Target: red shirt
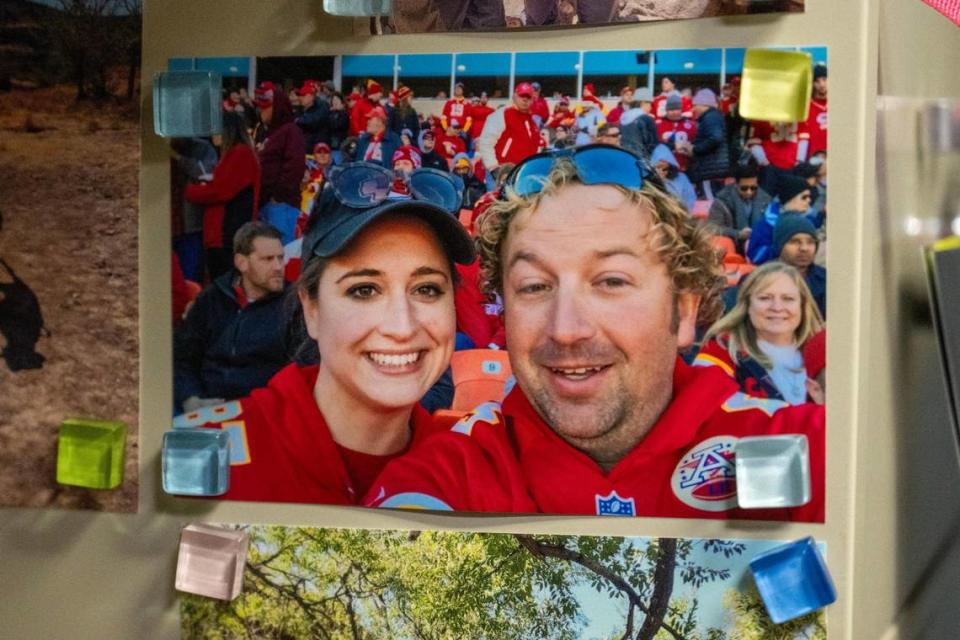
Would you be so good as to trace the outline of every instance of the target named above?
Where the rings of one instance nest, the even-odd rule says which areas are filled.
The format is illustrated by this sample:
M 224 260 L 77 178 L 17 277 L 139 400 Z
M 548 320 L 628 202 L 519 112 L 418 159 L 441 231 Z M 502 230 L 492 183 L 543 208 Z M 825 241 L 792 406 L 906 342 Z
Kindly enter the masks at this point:
M 517 386 L 502 404 L 486 403 L 453 426 L 451 431 L 431 437 L 429 446 L 415 446 L 410 453 L 389 464 L 364 501 L 368 506 L 504 513 L 542 513 L 582 515 L 617 515 L 727 519 L 732 518 L 824 522 L 824 407 L 817 405 L 789 406 L 782 402 L 753 398 L 738 391 L 736 383 L 718 368 L 690 367 L 677 358 L 674 376 L 674 398 L 650 432 L 607 474 L 593 460 L 561 439 L 543 422 Z M 806 505 L 793 508 L 744 510 L 737 507 L 733 448 L 741 436 L 803 433 L 809 440 L 813 500 Z
M 299 368 L 292 363 L 276 374 L 267 387 L 255 390 L 247 398 L 177 416 L 174 420 L 174 428 L 205 426 L 224 429 L 230 433 L 231 450 L 229 489 L 222 499 L 237 500 L 349 505 L 357 504 L 371 475 L 370 466 L 384 465 L 400 453 L 387 456 L 365 456 L 360 463 L 355 455 L 345 456 L 331 434 L 313 396 L 313 389 L 319 370 L 318 366 Z M 411 417 L 414 442 L 431 432 L 432 418 L 417 404 Z M 379 458 L 374 465 L 369 458 Z
M 467 151 L 466 144 L 462 137 L 458 135 L 453 136 L 442 133 L 436 137 L 436 144 L 435 148 L 437 152 L 449 162 L 458 153 L 464 153 Z
M 761 144 L 768 161 L 773 166 L 782 169 L 792 169 L 797 163 L 797 157 L 799 141 L 809 137 L 805 130 L 805 125 L 798 125 L 798 123 L 774 123 L 763 121 L 753 121 L 749 143 L 757 143 Z
M 469 133 L 473 139 L 479 138 L 482 132 L 485 123 L 488 116 L 495 110 L 487 104 L 478 104 L 476 105 L 471 105 L 471 111 L 473 124 Z
M 684 117 L 677 121 L 673 121 L 665 118 L 656 120 L 656 124 L 658 141 L 673 147 L 688 143 L 692 143 L 696 135 L 697 127 L 695 121 Z M 674 152 L 680 171 L 686 172 L 689 161 L 689 156 Z
M 808 151 L 807 158 L 811 157 L 815 152 L 827 150 L 827 125 L 828 121 L 827 110 L 827 99 L 825 98 L 821 101 L 813 98 L 810 103 L 808 119 L 805 123 L 805 129 L 809 136 L 810 141 Z
M 458 119 L 462 130 L 468 131 L 471 127 L 472 121 L 472 105 L 464 98 L 452 98 L 445 103 L 442 114 L 442 125 L 445 130 L 448 127 L 451 119 Z

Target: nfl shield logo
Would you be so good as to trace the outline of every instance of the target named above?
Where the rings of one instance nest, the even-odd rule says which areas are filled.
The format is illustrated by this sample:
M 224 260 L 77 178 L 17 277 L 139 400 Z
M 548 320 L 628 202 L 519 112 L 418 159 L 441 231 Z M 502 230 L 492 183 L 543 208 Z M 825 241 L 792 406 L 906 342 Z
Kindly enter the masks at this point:
M 617 495 L 616 491 L 613 491 L 606 496 L 595 495 L 597 515 L 606 516 L 620 516 L 633 517 L 635 514 L 635 502 L 633 498 L 629 498 L 625 499 Z

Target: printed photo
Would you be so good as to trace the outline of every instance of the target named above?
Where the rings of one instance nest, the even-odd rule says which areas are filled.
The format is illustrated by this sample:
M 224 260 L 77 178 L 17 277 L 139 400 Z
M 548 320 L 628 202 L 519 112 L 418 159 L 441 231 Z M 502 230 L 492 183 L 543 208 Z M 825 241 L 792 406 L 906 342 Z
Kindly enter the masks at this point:
M 599 25 L 648 21 L 677 20 L 708 17 L 764 13 L 801 12 L 805 10 L 805 0 L 394 0 L 392 17 L 358 21 L 358 30 L 367 33 L 412 33 L 460 31 L 483 31 L 580 25 Z
M 812 86 L 807 119 L 788 123 L 746 120 L 738 111 L 745 49 L 352 55 L 320 58 L 171 59 L 170 69 L 217 69 L 224 75 L 222 135 L 171 141 L 174 244 L 174 428 L 222 428 L 230 434 L 230 479 L 222 499 L 478 512 L 824 521 L 827 51 L 808 48 Z M 755 499 L 739 491 L 734 453 L 739 441 L 759 436 L 746 489 L 783 492 Z M 780 483 L 761 478 L 764 469 L 795 469 Z
M 113 3 L 51 1 L 6 3 L 0 13 L 5 52 L 0 58 L 0 385 L 0 505 L 136 511 L 138 479 L 138 224 L 140 15 L 137 1 L 115 14 Z M 69 420 L 125 423 L 126 435 L 114 430 L 106 463 L 99 442 L 86 449 L 82 428 L 64 435 L 60 425 Z M 92 454 L 58 457 L 58 446 L 67 444 Z M 111 469 L 110 477 L 99 483 L 104 467 Z
M 754 583 L 749 563 L 754 556 L 784 543 L 776 541 L 568 536 L 417 531 L 380 531 L 242 526 L 251 536 L 241 594 L 230 603 L 188 594 L 180 595 L 182 638 L 249 637 L 398 638 L 526 638 L 751 640 L 755 638 L 827 639 L 826 619 L 822 610 L 777 625 L 772 622 Z

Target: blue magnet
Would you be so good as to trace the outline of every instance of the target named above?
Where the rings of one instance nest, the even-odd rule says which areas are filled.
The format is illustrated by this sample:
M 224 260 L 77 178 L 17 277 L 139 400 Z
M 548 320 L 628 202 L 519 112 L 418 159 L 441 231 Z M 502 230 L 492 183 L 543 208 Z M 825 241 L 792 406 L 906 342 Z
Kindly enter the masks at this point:
M 770 550 L 753 558 L 750 564 L 759 593 L 773 622 L 779 624 L 818 610 L 836 601 L 836 588 L 822 556 L 813 538 L 809 537 Z

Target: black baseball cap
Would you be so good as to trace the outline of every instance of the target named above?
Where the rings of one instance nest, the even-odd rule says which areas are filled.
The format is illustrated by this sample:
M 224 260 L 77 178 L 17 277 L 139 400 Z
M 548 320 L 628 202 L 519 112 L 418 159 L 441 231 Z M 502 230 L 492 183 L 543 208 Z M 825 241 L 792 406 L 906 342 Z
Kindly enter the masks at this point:
M 457 218 L 445 209 L 428 201 L 412 199 L 388 199 L 369 208 L 360 208 L 342 204 L 331 188 L 327 188 L 321 192 L 311 214 L 312 220 L 303 240 L 301 258 L 304 265 L 314 256 L 328 258 L 337 255 L 370 224 L 392 214 L 412 215 L 424 221 L 434 230 L 445 252 L 452 261 L 464 265 L 470 264 L 477 258 L 473 241 Z

